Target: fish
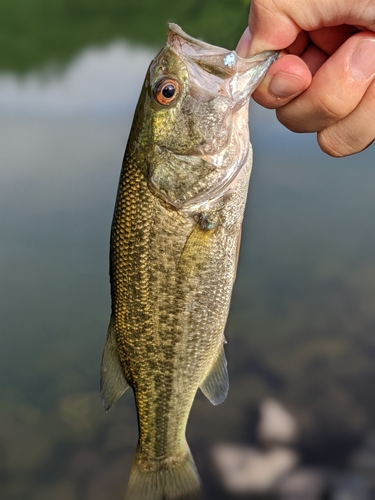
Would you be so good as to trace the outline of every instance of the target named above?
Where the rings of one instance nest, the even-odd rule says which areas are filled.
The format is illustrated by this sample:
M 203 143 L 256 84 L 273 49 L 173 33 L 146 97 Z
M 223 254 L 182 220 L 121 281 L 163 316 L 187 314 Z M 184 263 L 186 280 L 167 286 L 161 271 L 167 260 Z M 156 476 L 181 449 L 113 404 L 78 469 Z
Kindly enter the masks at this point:
M 137 409 L 139 437 L 125 496 L 126 500 L 182 500 L 202 498 L 201 482 L 185 436 L 188 415 L 199 388 L 214 406 L 226 400 L 229 384 L 224 333 L 238 261 L 242 223 L 252 165 L 252 150 L 249 139 L 248 110 L 250 96 L 277 57 L 274 51 L 265 52 L 248 59 L 241 58 L 235 52 L 215 46 L 189 36 L 177 24 L 169 24 L 167 43 L 150 64 L 136 109 L 124 157 L 111 229 L 110 248 L 111 315 L 101 365 L 101 398 L 107 411 L 130 386 L 133 390 Z

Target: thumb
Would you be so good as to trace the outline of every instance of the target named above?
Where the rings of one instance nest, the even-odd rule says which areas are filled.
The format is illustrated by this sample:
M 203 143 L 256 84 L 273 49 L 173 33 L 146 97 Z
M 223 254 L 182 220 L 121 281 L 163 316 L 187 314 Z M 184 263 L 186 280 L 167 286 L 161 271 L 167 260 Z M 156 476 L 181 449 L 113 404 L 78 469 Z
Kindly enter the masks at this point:
M 264 50 L 278 50 L 287 48 L 292 44 L 302 30 L 308 32 L 324 27 L 331 27 L 345 24 L 353 26 L 360 26 L 370 31 L 375 31 L 375 3 L 367 0 L 357 0 L 353 3 L 347 0 L 305 0 L 301 6 L 301 0 L 252 0 L 249 17 L 249 26 L 252 38 L 250 43 L 248 35 L 244 35 L 239 44 L 242 55 L 247 57 Z

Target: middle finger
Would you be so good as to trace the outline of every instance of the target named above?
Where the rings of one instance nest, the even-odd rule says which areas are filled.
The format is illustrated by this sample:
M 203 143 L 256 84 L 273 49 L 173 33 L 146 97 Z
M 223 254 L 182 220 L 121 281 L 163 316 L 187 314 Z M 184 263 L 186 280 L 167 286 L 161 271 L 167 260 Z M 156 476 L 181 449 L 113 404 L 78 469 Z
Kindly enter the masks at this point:
M 369 31 L 355 35 L 349 39 L 319 68 L 307 90 L 287 104 L 277 109 L 277 116 L 280 122 L 288 128 L 296 132 L 317 132 L 329 126 L 347 116 L 359 103 L 375 75 L 375 35 Z

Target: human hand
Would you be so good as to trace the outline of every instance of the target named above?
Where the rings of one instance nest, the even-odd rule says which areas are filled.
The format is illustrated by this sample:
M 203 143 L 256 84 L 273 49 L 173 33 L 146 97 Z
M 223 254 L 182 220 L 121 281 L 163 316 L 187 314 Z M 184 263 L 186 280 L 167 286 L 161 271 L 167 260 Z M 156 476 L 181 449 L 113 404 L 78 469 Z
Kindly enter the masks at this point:
M 294 132 L 316 132 L 320 148 L 329 155 L 339 157 L 357 153 L 371 144 L 375 138 L 375 3 L 370 0 L 306 0 L 302 3 L 298 0 L 252 0 L 249 19 L 250 33 L 247 29 L 238 44 L 237 51 L 242 57 L 248 57 L 263 50 L 282 49 L 279 59 L 272 65 L 263 81 L 253 95 L 254 99 L 264 107 L 275 109 L 280 122 Z

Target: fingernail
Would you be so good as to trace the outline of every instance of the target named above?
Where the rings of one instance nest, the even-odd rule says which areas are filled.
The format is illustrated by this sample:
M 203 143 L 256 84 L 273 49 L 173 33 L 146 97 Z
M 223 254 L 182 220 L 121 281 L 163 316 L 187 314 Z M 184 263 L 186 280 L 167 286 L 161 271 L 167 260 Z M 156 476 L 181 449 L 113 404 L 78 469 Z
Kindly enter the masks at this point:
M 360 80 L 366 80 L 375 74 L 375 39 L 362 39 L 357 45 L 353 53 L 352 54 L 350 63 L 351 71 L 355 79 Z
M 301 92 L 305 89 L 305 85 L 302 79 L 296 75 L 286 73 L 279 71 L 273 77 L 269 86 L 269 90 L 275 97 L 282 98 L 290 97 Z
M 236 52 L 239 56 L 244 58 L 248 57 L 251 41 L 251 35 L 249 29 L 250 28 L 246 28 L 238 43 L 236 48 Z

